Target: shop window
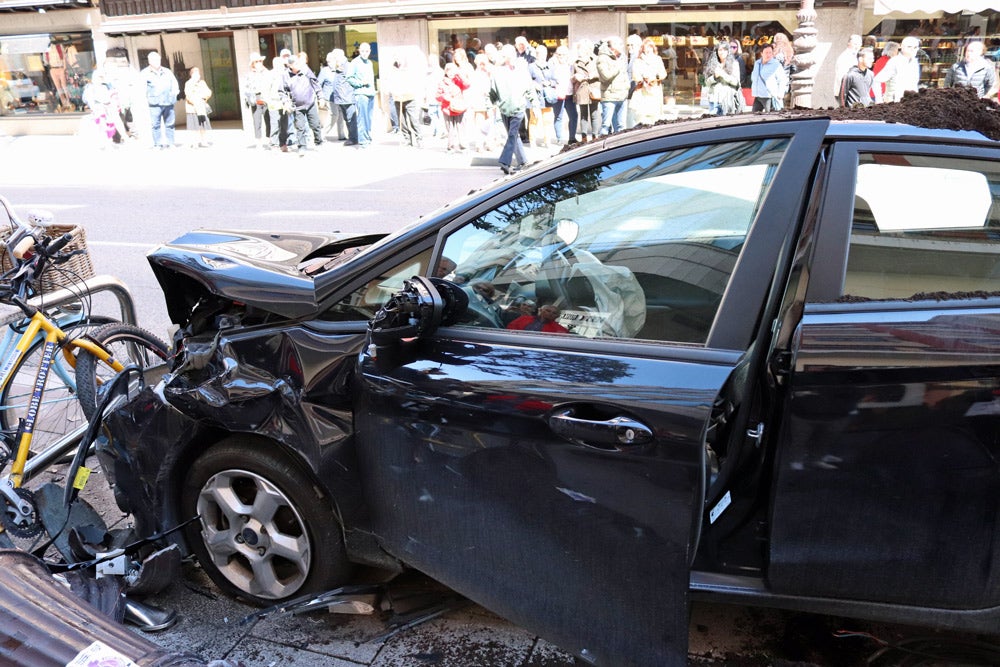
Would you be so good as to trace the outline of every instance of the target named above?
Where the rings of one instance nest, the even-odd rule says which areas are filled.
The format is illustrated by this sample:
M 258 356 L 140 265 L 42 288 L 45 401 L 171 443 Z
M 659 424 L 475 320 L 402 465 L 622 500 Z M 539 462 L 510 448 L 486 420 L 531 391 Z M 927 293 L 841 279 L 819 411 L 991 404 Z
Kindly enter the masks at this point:
M 707 100 L 702 100 L 703 69 L 722 40 L 737 41 L 741 50 L 734 54 L 739 58 L 743 88 L 749 88 L 749 76 L 759 47 L 772 43 L 775 33 L 790 35 L 796 26 L 790 28 L 777 21 L 738 21 L 728 20 L 706 23 L 675 22 L 667 23 L 633 23 L 628 26 L 628 33 L 651 38 L 658 49 L 667 73 L 663 86 L 665 101 L 678 104 L 707 106 Z
M 1000 15 L 993 12 L 970 13 L 942 13 L 940 18 L 930 19 L 885 19 L 869 33 L 877 37 L 876 57 L 889 41 L 899 44 L 905 36 L 914 36 L 920 39 L 921 44 L 917 56 L 920 66 L 920 86 L 925 87 L 942 87 L 948 70 L 963 57 L 964 44 L 972 40 L 984 42 L 987 58 L 996 61 L 1000 60 Z M 876 60 L 876 71 L 880 68 Z
M 1000 167 L 989 161 L 897 154 L 863 154 L 859 160 L 851 238 L 842 295 L 845 300 L 944 298 L 1000 292 L 1000 257 L 996 250 L 1000 229 Z M 923 196 L 903 196 L 899 193 L 923 193 Z
M 0 36 L 0 115 L 59 113 L 84 111 L 83 91 L 95 66 L 92 38 L 86 33 L 53 33 L 52 34 L 10 35 Z
M 568 28 L 564 23 L 556 25 L 536 25 L 528 27 L 521 25 L 502 25 L 503 20 L 492 22 L 474 21 L 472 26 L 466 26 L 461 29 L 443 28 L 437 30 L 437 55 L 442 58 L 449 58 L 447 54 L 457 49 L 466 49 L 471 63 L 476 54 L 482 52 L 485 44 L 513 44 L 517 36 L 524 36 L 532 46 L 543 45 L 547 47 L 550 57 L 559 45 L 568 45 Z

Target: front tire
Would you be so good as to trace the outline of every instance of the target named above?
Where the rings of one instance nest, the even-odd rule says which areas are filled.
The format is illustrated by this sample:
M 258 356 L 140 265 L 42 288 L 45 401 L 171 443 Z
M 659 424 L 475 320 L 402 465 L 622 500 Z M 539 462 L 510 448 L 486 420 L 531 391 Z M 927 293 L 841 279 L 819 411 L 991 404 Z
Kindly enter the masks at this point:
M 207 574 L 223 591 L 258 605 L 269 605 L 296 596 L 328 590 L 343 582 L 351 571 L 339 525 L 329 498 L 312 479 L 277 449 L 277 445 L 267 445 L 234 437 L 213 447 L 194 462 L 184 482 L 181 497 L 182 517 L 200 515 L 200 521 L 186 527 L 187 541 Z

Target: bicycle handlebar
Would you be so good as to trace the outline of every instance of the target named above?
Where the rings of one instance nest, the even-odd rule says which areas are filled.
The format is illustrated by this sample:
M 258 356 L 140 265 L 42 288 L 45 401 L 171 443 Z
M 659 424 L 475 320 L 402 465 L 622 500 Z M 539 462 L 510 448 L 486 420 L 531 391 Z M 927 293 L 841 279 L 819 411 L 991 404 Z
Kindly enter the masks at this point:
M 0 194 L 0 203 L 7 215 L 11 232 L 6 241 L 4 249 L 13 267 L 0 276 L 0 301 L 16 305 L 30 318 L 35 309 L 27 304 L 28 289 L 34 279 L 43 273 L 48 263 L 60 264 L 85 250 L 61 252 L 75 238 L 71 232 L 54 238 L 49 236 L 44 225 L 32 226 L 25 223 L 17 216 L 8 200 Z

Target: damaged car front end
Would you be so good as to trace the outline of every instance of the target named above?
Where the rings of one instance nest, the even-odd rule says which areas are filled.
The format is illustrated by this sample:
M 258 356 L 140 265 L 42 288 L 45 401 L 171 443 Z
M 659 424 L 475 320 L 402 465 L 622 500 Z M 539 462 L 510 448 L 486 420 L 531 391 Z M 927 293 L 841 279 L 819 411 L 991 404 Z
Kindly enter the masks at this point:
M 363 342 L 364 328 L 315 322 L 317 295 L 322 295 L 330 276 L 383 235 L 285 234 L 198 231 L 156 249 L 148 258 L 162 287 L 171 318 L 178 326 L 172 340 L 176 350 L 174 367 L 156 387 L 150 387 L 109 420 L 116 438 L 100 447 L 102 461 L 113 480 L 118 506 L 133 514 L 139 534 L 161 533 L 200 513 L 219 546 L 215 552 L 199 538 L 197 525 L 175 540 L 218 568 L 206 568 L 220 586 L 232 593 L 265 602 L 288 597 L 302 590 L 319 590 L 343 576 L 349 560 L 391 568 L 397 567 L 366 533 L 341 528 L 365 524 L 353 449 L 347 446 L 352 427 L 348 376 Z M 250 466 L 216 456 L 228 446 L 242 454 L 256 450 L 257 470 L 245 470 Z M 322 479 L 339 493 L 335 503 L 312 479 Z M 318 553 L 323 553 L 323 567 L 317 567 Z M 202 457 L 212 446 L 215 458 Z

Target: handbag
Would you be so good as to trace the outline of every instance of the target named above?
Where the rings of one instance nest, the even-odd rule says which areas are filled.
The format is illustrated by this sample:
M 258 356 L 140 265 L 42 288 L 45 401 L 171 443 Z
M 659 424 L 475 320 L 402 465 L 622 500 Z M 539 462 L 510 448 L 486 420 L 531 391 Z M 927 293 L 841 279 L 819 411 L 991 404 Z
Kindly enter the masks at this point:
M 428 109 L 424 108 L 421 113 L 420 122 L 424 125 L 431 125 L 432 119 Z
M 544 102 L 546 107 L 550 107 L 554 105 L 558 100 L 558 98 L 554 87 L 550 86 L 543 86 L 543 96 Z

